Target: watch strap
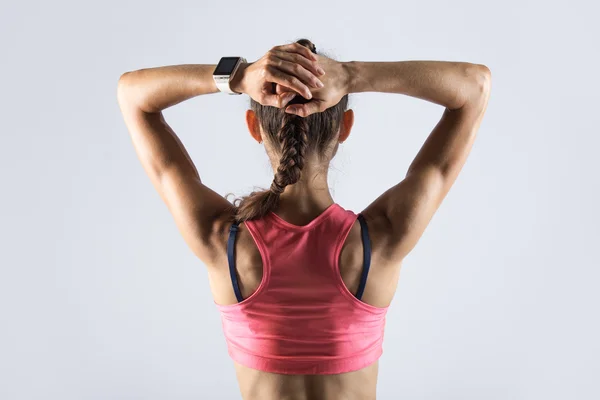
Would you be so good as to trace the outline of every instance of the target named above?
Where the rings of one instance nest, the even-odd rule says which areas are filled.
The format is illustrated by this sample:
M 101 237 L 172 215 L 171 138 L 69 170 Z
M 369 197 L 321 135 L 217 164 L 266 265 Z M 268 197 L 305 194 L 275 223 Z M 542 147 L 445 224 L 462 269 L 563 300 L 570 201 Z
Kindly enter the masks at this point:
M 240 95 L 243 93 L 239 93 L 232 90 L 230 86 L 230 82 L 239 70 L 239 66 L 243 63 L 247 63 L 246 59 L 240 56 L 240 59 L 236 66 L 230 75 L 213 75 L 213 78 L 217 87 L 219 91 L 233 95 Z

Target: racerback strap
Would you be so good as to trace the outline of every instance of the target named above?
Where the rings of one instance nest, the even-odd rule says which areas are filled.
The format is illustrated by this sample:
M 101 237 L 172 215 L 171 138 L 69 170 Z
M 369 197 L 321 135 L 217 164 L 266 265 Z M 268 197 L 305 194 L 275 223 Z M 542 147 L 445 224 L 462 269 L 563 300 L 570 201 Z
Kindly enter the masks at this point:
M 227 252 L 228 260 L 230 275 L 232 282 L 234 291 L 238 302 L 242 302 L 243 298 L 240 290 L 236 272 L 235 263 L 235 243 L 236 235 L 239 229 L 239 222 L 233 222 L 231 226 L 227 244 Z
M 371 244 L 369 236 L 367 224 L 365 219 L 363 215 L 359 213 L 358 218 L 361 226 L 361 230 L 363 247 L 363 268 L 359 286 L 357 291 L 356 296 L 359 300 L 361 299 L 365 288 L 368 274 L 370 268 L 371 256 Z

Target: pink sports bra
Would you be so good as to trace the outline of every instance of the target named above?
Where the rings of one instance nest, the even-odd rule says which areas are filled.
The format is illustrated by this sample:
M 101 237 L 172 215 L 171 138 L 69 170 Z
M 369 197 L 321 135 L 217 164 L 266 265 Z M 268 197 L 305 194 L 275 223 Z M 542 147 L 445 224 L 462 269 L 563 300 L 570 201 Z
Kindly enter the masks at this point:
M 230 357 L 240 364 L 262 371 L 285 374 L 335 374 L 358 370 L 375 362 L 381 355 L 387 309 L 369 305 L 361 301 L 370 265 L 371 246 L 365 218 L 334 203 L 307 225 L 300 226 L 289 223 L 271 211 L 263 218 L 244 222 L 258 247 L 263 261 L 263 278 L 257 290 L 247 298 L 243 300 L 238 284 L 234 258 L 234 247 L 238 224 L 232 223 L 227 248 L 231 279 L 238 303 L 231 305 L 216 305 L 221 314 L 223 329 Z M 340 274 L 338 263 L 342 246 L 356 219 L 360 221 L 364 251 L 363 270 L 357 294 L 351 293 L 345 285 Z

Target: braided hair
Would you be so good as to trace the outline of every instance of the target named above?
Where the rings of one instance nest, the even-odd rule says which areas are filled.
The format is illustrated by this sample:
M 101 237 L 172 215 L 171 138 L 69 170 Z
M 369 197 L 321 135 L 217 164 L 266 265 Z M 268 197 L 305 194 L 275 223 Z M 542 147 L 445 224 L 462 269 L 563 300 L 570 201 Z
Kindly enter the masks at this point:
M 251 99 L 251 108 L 255 114 L 270 142 L 280 155 L 280 160 L 269 189 L 250 193 L 249 195 L 234 201 L 235 218 L 237 222 L 261 218 L 270 211 L 276 209 L 279 203 L 279 198 L 287 186 L 299 181 L 309 152 L 313 152 L 322 157 L 329 144 L 337 137 L 344 112 L 348 104 L 348 95 L 344 95 L 338 104 L 324 111 L 304 117 L 289 113 L 282 109 L 270 106 L 264 106 Z M 316 55 L 316 47 L 309 39 L 301 39 L 296 42 L 307 47 Z M 302 104 L 310 101 L 297 94 L 288 104 Z

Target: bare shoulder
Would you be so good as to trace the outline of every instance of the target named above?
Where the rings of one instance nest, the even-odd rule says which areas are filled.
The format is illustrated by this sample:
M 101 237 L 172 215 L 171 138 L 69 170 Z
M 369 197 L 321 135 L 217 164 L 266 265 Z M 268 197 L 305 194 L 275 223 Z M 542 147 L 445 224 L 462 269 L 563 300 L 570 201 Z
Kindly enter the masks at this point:
M 210 261 L 205 263 L 208 269 L 212 295 L 217 304 L 230 305 L 238 302 L 232 287 L 227 250 L 228 241 L 230 236 L 230 229 L 234 221 L 233 211 L 227 210 L 214 218 L 211 240 L 213 251 L 213 256 Z M 235 235 L 234 248 L 234 263 L 238 278 L 238 282 L 242 296 L 246 298 L 253 294 L 259 287 L 263 274 L 263 262 L 261 254 L 253 238 L 245 224 L 241 222 Z
M 392 225 L 386 214 L 372 207 L 368 207 L 359 213 L 364 216 L 367 227 L 371 243 L 372 251 L 372 263 L 389 267 L 399 266 L 403 260 L 396 255 L 396 244 L 394 240 Z M 360 232 L 360 225 L 357 230 Z
M 401 266 L 401 260 L 395 257 L 391 250 L 392 242 L 389 232 L 389 224 L 386 218 L 364 211 L 360 213 L 364 216 L 367 227 L 369 239 L 371 246 L 371 262 L 364 292 L 361 301 L 376 307 L 385 307 L 389 306 L 395 294 Z M 350 231 L 341 251 L 340 258 L 340 271 L 343 281 L 350 292 L 356 293 L 359 285 L 364 265 L 363 261 L 364 247 L 360 222 L 356 220 Z
M 210 233 L 208 234 L 208 238 L 212 252 L 211 257 L 206 260 L 201 260 L 210 268 L 222 268 L 228 264 L 226 264 L 227 258 L 227 242 L 229 237 L 230 229 L 234 220 L 233 209 L 226 209 L 215 215 L 212 222 Z M 239 240 L 239 234 L 236 240 Z

